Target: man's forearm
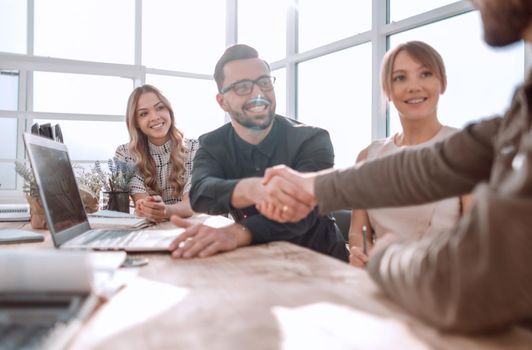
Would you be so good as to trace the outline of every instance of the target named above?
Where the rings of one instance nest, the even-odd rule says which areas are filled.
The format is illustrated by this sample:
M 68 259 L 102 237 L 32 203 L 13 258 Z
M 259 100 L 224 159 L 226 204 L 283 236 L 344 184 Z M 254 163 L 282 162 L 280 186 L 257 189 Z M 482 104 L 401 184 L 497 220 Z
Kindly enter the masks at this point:
M 532 248 L 532 234 L 530 236 L 532 200 L 501 195 L 491 192 L 486 184 L 475 191 L 475 203 L 471 210 L 452 231 L 441 233 L 435 236 L 428 236 L 420 240 L 394 244 L 370 259 L 368 271 L 389 297 L 413 314 L 441 329 L 459 332 L 483 332 L 503 327 L 527 318 L 532 319 L 532 280 L 530 273 L 530 252 Z M 507 221 L 512 215 L 520 220 Z
M 489 178 L 494 153 L 491 142 L 498 129 L 500 118 L 472 125 L 435 145 L 419 149 L 411 149 L 349 168 L 326 173 L 316 178 L 314 189 L 321 213 L 326 213 L 340 209 L 377 208 L 421 204 L 470 192 L 476 184 Z M 465 148 L 469 152 L 462 152 Z
M 235 187 L 231 197 L 231 205 L 235 208 L 243 208 L 248 207 L 257 203 L 261 200 L 262 196 L 261 189 L 263 185 L 261 183 L 263 178 L 246 178 L 239 181 Z

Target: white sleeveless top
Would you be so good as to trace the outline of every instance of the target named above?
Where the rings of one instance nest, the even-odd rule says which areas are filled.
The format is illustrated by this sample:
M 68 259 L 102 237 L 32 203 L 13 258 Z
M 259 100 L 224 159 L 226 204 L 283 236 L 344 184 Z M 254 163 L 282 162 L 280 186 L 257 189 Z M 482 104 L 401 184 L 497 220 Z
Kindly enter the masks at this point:
M 418 239 L 425 235 L 440 232 L 444 230 L 452 228 L 458 220 L 460 215 L 460 202 L 458 197 L 454 197 L 436 202 L 415 206 L 392 208 L 384 208 L 367 210 L 371 225 L 378 238 L 389 232 L 393 232 L 402 238 L 413 239 Z M 423 147 L 437 142 L 455 133 L 458 130 L 444 125 L 439 132 L 430 140 L 418 145 L 398 147 L 394 142 L 394 136 L 381 140 L 374 141 L 368 148 L 368 160 L 382 157 L 402 150 L 408 148 L 414 148 Z

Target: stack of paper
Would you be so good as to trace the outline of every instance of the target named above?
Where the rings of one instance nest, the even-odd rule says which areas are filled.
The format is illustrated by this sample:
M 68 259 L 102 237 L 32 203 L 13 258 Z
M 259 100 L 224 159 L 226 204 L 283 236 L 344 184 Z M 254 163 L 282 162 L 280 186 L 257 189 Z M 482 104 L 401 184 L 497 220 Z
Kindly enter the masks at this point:
M 105 273 L 109 279 L 126 258 L 125 252 L 100 252 L 66 251 L 40 249 L 36 250 L 6 250 L 0 256 L 0 293 L 21 292 L 72 292 L 85 293 L 90 292 L 101 283 L 99 273 Z
M 96 228 L 121 228 L 130 229 L 141 228 L 146 227 L 152 224 L 149 220 L 135 215 L 116 211 L 105 210 L 101 210 L 94 213 L 88 215 L 88 219 L 91 227 Z
M 9 251 L 4 251 L 0 256 L 0 292 L 90 292 L 92 288 L 92 283 L 93 279 L 91 262 L 88 254 L 83 252 L 59 252 L 55 250 L 46 250 L 21 251 L 17 250 Z

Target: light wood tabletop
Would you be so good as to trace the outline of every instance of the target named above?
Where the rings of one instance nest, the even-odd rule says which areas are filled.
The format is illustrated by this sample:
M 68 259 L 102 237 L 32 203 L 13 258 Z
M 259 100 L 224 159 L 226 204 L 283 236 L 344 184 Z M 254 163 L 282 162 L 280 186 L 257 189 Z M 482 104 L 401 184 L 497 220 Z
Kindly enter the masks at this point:
M 482 336 L 466 336 L 443 334 L 410 316 L 383 296 L 365 271 L 312 251 L 286 242 L 276 242 L 244 248 L 205 259 L 175 260 L 165 253 L 145 254 L 150 260 L 128 284 L 107 302 L 102 304 L 71 343 L 71 349 L 337 349 L 530 349 L 532 345 L 532 331 L 518 326 L 504 332 Z M 52 247 L 48 236 L 44 243 L 23 245 L 16 247 Z

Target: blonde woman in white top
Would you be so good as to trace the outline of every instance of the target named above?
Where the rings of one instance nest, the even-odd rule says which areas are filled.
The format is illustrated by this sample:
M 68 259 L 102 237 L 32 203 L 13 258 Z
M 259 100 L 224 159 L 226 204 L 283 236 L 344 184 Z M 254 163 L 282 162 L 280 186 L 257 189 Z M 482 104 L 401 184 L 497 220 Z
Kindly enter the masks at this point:
M 437 116 L 437 108 L 440 95 L 444 93 L 447 83 L 443 61 L 437 51 L 425 43 L 417 41 L 412 41 L 401 44 L 386 54 L 381 67 L 381 85 L 384 93 L 397 109 L 402 127 L 402 131 L 384 140 L 375 141 L 358 155 L 357 162 L 380 157 L 412 147 L 422 147 L 441 140 L 451 135 L 455 130 L 440 123 Z M 432 203 L 410 207 L 363 210 L 353 210 L 349 234 L 350 256 L 350 264 L 357 266 L 364 266 L 368 260 L 369 251 L 372 247 L 372 237 L 378 239 L 389 232 L 405 238 L 419 238 L 423 235 L 437 233 L 454 226 L 460 215 L 468 206 L 469 196 L 459 198 L 452 198 Z M 367 250 L 364 254 L 364 235 L 367 242 Z

